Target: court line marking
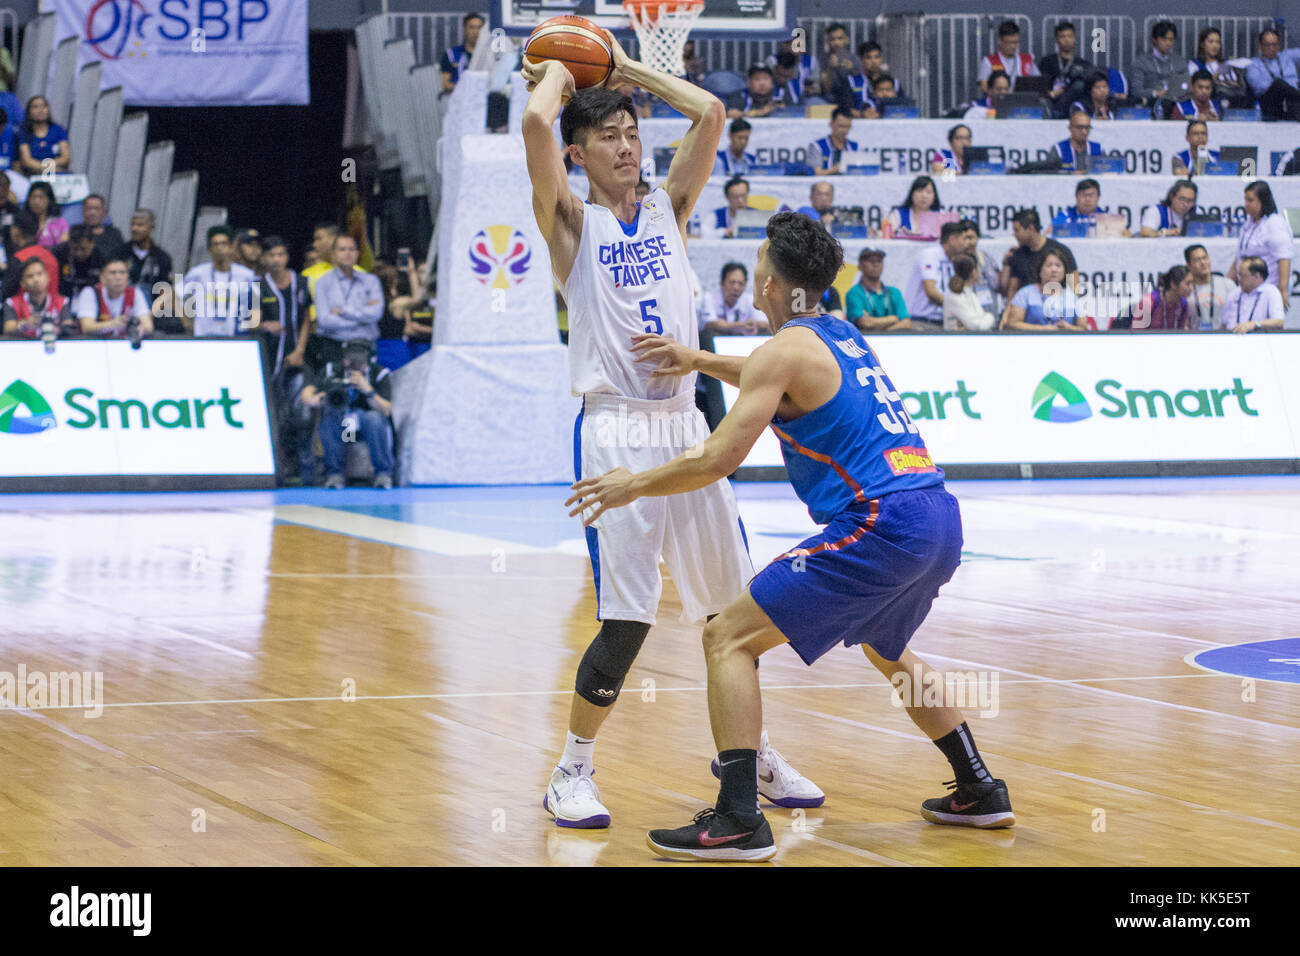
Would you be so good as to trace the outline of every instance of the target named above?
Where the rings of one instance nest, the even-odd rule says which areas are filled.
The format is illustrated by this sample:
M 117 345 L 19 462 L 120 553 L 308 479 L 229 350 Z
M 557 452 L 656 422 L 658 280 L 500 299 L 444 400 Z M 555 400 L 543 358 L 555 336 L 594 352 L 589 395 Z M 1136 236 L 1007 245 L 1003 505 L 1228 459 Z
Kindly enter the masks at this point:
M 1044 772 L 1090 783 L 1102 787 L 1159 800 L 1171 801 L 1188 808 L 1290 831 L 1300 832 L 1300 827 L 1187 801 L 1177 797 L 1145 790 L 1073 772 L 1061 770 L 1029 760 L 989 750 L 992 756 L 1034 767 Z M 797 708 L 800 713 L 900 738 L 928 743 L 934 743 L 922 734 L 899 731 L 840 716 Z
M 99 705 L 102 709 L 173 706 L 202 706 L 234 704 L 321 702 L 352 703 L 362 701 L 440 700 L 566 695 L 574 693 L 570 687 L 561 690 L 486 691 L 474 692 L 385 695 L 359 695 L 345 700 L 341 695 L 322 696 L 154 701 L 105 702 Z M 1006 684 L 1071 684 L 1080 680 L 1107 682 L 1197 678 L 1201 679 L 1228 676 L 1207 671 L 1202 673 L 1121 677 L 1057 679 L 1041 677 L 1021 680 L 999 680 L 999 686 Z M 888 681 L 866 683 L 762 685 L 762 691 L 893 688 Z M 680 692 L 707 692 L 707 685 L 654 688 L 655 693 Z M 43 710 L 88 710 L 84 704 L 39 708 Z M 0 713 L 16 708 L 0 706 Z
M 1280 729 L 1300 733 L 1300 726 L 1273 723 L 1224 712 L 1209 710 L 1188 705 L 1130 694 L 1092 686 L 1081 679 L 1057 680 L 1056 683 L 1073 684 L 1080 688 L 1130 701 L 1143 701 L 1157 705 L 1213 717 L 1242 721 L 1258 726 L 1276 730 Z M 927 657 L 943 660 L 987 670 L 1015 674 L 1025 677 L 1052 680 L 1032 673 L 1007 667 L 997 667 L 987 664 L 927 651 Z
M 73 592 L 52 588 L 48 592 L 70 599 L 76 600 L 114 615 L 124 617 L 138 625 L 146 625 L 172 634 L 183 639 L 235 656 L 251 661 L 256 659 L 252 653 L 192 634 L 150 618 L 141 617 L 130 612 L 97 602 Z
M 1207 653 L 1203 651 L 1193 651 L 1183 657 L 1184 662 L 1190 666 L 1212 674 L 1234 677 L 1243 680 L 1247 680 L 1276 684 L 1285 686 L 1296 687 L 1300 682 L 1258 677 L 1251 677 L 1226 671 L 1217 670 L 1194 660 L 1196 654 Z M 1226 648 L 1242 646 L 1248 644 L 1265 642 L 1241 642 L 1241 644 L 1231 645 L 1220 645 Z M 1294 636 L 1268 640 L 1295 640 Z
M 509 553 L 545 553 L 552 550 L 500 539 L 445 530 L 423 525 L 311 505 L 277 505 L 272 513 L 276 521 L 420 551 L 451 556 L 483 556 L 499 549 Z

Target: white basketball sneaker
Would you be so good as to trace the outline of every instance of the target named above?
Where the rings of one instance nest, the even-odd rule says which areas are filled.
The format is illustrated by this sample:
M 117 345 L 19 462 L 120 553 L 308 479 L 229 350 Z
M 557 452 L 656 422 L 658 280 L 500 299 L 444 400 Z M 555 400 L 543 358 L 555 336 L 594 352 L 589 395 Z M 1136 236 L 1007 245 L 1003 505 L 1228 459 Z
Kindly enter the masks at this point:
M 813 808 L 821 806 L 825 800 L 824 792 L 790 765 L 780 753 L 770 746 L 767 732 L 763 730 L 756 764 L 759 794 L 773 805 L 784 808 Z M 721 777 L 716 758 L 711 766 L 714 777 Z
M 606 807 L 601 803 L 599 791 L 591 777 L 579 774 L 569 774 L 558 766 L 553 773 L 542 805 L 555 819 L 557 825 L 561 827 L 590 829 L 607 828 L 610 823 L 610 816 Z

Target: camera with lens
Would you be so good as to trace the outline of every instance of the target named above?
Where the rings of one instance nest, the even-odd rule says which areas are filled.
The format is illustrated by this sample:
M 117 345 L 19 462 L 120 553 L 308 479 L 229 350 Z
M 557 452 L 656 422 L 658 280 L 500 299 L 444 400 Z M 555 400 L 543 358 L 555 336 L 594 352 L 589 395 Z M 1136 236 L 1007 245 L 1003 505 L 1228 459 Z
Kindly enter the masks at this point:
M 370 342 L 363 340 L 345 343 L 341 364 L 337 365 L 331 364 L 331 372 L 338 371 L 324 379 L 322 386 L 329 404 L 336 407 L 349 405 L 354 387 L 351 381 L 351 372 L 357 371 L 368 377 L 372 356 L 372 346 Z

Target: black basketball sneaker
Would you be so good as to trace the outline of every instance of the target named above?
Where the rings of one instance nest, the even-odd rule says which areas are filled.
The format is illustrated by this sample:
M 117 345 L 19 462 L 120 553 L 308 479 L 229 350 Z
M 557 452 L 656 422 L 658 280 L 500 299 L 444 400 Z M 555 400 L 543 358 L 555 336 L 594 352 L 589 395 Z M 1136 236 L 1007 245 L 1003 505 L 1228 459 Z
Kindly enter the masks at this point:
M 957 786 L 956 780 L 945 782 L 952 792 L 945 796 L 924 801 L 921 810 L 922 817 L 931 823 L 989 829 L 1004 828 L 1014 826 L 1015 820 L 1005 782 L 999 778 L 989 781 Z
M 690 825 L 673 830 L 651 830 L 647 836 L 647 844 L 656 854 L 670 859 L 761 862 L 771 859 L 777 851 L 769 824 L 763 814 L 717 813 L 713 807 L 698 812 Z

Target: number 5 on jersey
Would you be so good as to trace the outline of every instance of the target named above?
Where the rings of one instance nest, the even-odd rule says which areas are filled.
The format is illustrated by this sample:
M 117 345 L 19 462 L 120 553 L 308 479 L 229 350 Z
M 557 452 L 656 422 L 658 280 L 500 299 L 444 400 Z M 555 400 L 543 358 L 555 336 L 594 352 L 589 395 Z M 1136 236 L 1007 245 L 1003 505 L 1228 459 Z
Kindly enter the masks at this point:
M 885 410 L 877 416 L 878 421 L 888 431 L 893 434 L 899 434 L 905 431 L 916 435 L 919 431 L 904 408 L 901 397 L 887 382 L 882 367 L 868 368 L 864 366 L 858 368 L 856 375 L 859 384 L 865 387 L 870 387 L 870 379 L 875 378 L 875 394 Z
M 657 299 L 640 300 L 641 316 L 645 332 L 662 335 L 663 329 L 661 318 L 650 310 L 657 307 Z

